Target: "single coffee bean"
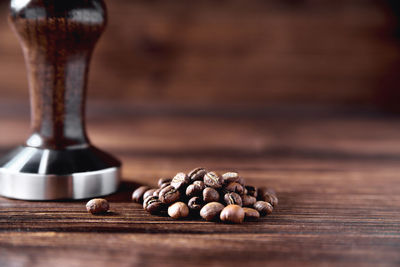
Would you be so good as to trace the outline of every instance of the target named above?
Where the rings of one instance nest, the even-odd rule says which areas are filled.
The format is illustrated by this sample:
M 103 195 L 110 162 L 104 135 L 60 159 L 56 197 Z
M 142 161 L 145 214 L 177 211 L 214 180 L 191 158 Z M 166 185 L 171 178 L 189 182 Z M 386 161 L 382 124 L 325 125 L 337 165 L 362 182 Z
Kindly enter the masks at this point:
M 264 201 L 257 201 L 254 205 L 254 209 L 255 209 L 259 212 L 261 216 L 264 216 L 268 214 L 271 214 L 273 210 L 273 206 L 269 203 Z
M 189 172 L 188 176 L 190 180 L 190 181 L 203 180 L 204 175 L 207 173 L 206 169 L 201 167 L 198 167 Z
M 245 179 L 241 177 L 239 177 L 239 180 L 238 178 L 237 183 L 241 184 L 244 188 L 245 186 Z
M 258 197 L 262 198 L 265 194 L 274 195 L 276 195 L 275 191 L 273 189 L 265 187 L 262 187 L 258 188 Z
M 227 205 L 231 205 L 232 204 L 240 206 L 242 206 L 242 200 L 239 194 L 232 192 L 228 193 L 227 192 L 224 196 L 224 200 Z
M 203 190 L 203 201 L 206 203 L 212 202 L 216 202 L 219 201 L 220 196 L 218 192 L 218 191 L 213 188 L 209 187 L 208 187 Z
M 269 202 L 271 205 L 276 206 L 278 205 L 278 199 L 276 195 L 276 193 L 273 189 L 265 187 L 262 187 L 258 189 L 258 195 L 257 199 L 263 201 Z
M 160 189 L 158 189 L 153 192 L 153 196 L 154 196 L 158 197 L 160 192 L 162 189 L 158 188 Z
M 162 183 L 159 187 L 159 189 L 162 189 L 170 185 L 172 183 L 169 182 L 165 182 L 167 183 Z
M 218 217 L 220 213 L 224 208 L 224 205 L 218 202 L 211 202 L 207 204 L 200 210 L 200 216 L 204 219 L 208 221 L 210 221 L 218 218 Z
M 199 197 L 192 197 L 188 202 L 188 206 L 190 210 L 195 211 L 200 211 L 203 206 L 203 202 L 201 198 Z
M 159 189 L 150 189 L 146 191 L 143 195 L 143 200 L 147 198 L 149 196 L 153 196 L 153 193 L 157 190 Z
M 243 195 L 242 197 L 241 195 L 242 201 L 242 205 L 245 207 L 250 207 L 250 206 L 252 207 L 256 202 L 257 201 L 255 197 L 248 195 Z
M 257 197 L 257 188 L 253 186 L 245 186 L 245 188 L 247 191 L 247 193 L 245 194 L 255 197 Z
M 158 197 L 154 196 L 149 196 L 151 197 L 146 198 L 144 202 L 143 206 L 145 210 L 152 214 L 159 214 L 163 212 L 165 210 L 166 206 L 160 201 Z
M 141 186 L 137 188 L 132 194 L 132 200 L 137 203 L 142 203 L 143 199 L 143 196 L 146 191 L 150 189 L 148 186 Z
M 236 172 L 228 172 L 222 175 L 225 185 L 226 184 L 230 184 L 228 183 L 236 182 L 239 178 L 239 174 Z
M 159 196 L 160 201 L 166 204 L 174 203 L 175 202 L 179 200 L 180 196 L 180 192 L 175 188 L 171 185 L 164 188 L 160 191 Z
M 244 207 L 243 210 L 245 214 L 245 219 L 251 220 L 256 219 L 258 219 L 260 216 L 259 212 L 256 210 L 252 208 Z
M 186 189 L 186 195 L 190 197 L 194 196 L 199 195 L 201 194 L 205 187 L 203 181 L 196 181 L 192 183 L 194 184 L 189 185 Z
M 106 213 L 109 209 L 109 204 L 107 200 L 99 198 L 95 198 L 87 202 L 86 207 L 87 211 L 92 214 L 99 214 Z
M 278 204 L 278 197 L 277 199 L 276 195 L 272 195 L 267 193 L 266 195 L 265 193 L 261 199 L 263 201 L 265 201 L 269 203 L 273 206 L 276 207 Z
M 228 184 L 227 184 L 224 189 L 227 192 L 234 192 L 240 195 L 242 195 L 244 193 L 244 189 L 242 185 L 236 182 L 232 182 Z
M 221 211 L 220 216 L 221 221 L 225 222 L 234 223 L 242 223 L 245 217 L 245 213 L 243 209 L 240 206 L 236 205 L 228 205 Z
M 187 205 L 185 203 L 181 202 L 175 202 L 175 203 L 168 207 L 168 215 L 173 218 L 176 219 L 187 217 L 189 214 L 189 209 Z
M 182 172 L 179 173 L 178 172 L 172 180 L 170 185 L 174 187 L 174 188 L 178 190 L 182 190 L 185 189 L 188 184 L 189 184 L 190 180 L 186 174 Z
M 158 181 L 158 185 L 160 188 L 162 184 L 167 183 L 169 183 L 173 180 L 170 178 L 160 178 Z
M 222 176 L 214 172 L 209 172 L 205 174 L 203 179 L 206 186 L 211 187 L 217 189 L 217 188 L 221 188 L 224 182 Z

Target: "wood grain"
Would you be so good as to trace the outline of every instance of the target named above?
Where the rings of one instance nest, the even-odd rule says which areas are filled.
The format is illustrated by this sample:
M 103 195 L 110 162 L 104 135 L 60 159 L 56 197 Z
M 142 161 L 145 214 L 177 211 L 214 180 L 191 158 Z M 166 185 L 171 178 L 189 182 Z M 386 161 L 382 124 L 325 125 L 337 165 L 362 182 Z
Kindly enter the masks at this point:
M 89 82 L 89 98 L 132 103 L 167 103 L 178 105 L 188 102 L 192 105 L 212 104 L 219 105 L 226 103 L 256 105 L 313 103 L 340 107 L 358 105 L 388 109 L 390 103 L 396 109 L 400 81 L 398 73 L 400 58 L 399 42 L 395 35 L 396 22 L 393 11 L 385 6 L 389 0 L 381 1 L 370 0 L 328 1 L 300 0 L 294 1 L 240 1 L 236 0 L 191 2 L 178 0 L 172 1 L 144 1 L 106 0 L 109 12 L 109 25 L 98 46 Z M 5 20 L 0 20 L 0 79 L 1 83 L 0 90 L 2 97 L 16 99 L 26 99 L 28 95 L 23 62 L 17 40 Z M 6 17 L 8 0 L 0 0 L 6 4 L 0 5 L 0 17 Z
M 112 213 L 106 216 L 92 216 L 85 211 L 85 201 L 29 202 L 0 198 L 0 266 L 244 266 L 288 266 L 398 266 L 400 262 L 400 135 L 400 121 L 396 118 L 387 118 L 373 114 L 322 115 L 322 112 L 305 115 L 275 112 L 271 114 L 247 115 L 227 114 L 218 116 L 199 111 L 196 116 L 180 113 L 165 115 L 143 112 L 139 115 L 128 108 L 108 106 L 120 115 L 117 119 L 104 117 L 100 111 L 89 116 L 89 131 L 94 142 L 118 155 L 124 162 L 124 181 L 118 193 L 107 197 L 111 204 Z M 157 178 L 188 170 L 199 165 L 218 171 L 237 169 L 251 185 L 275 187 L 280 200 L 279 206 L 272 215 L 241 225 L 231 225 L 206 222 L 198 219 L 175 221 L 166 217 L 151 216 L 129 200 L 131 191 L 140 184 L 156 185 Z M 0 137 L 0 154 L 20 142 L 23 130 L 27 128 L 27 120 L 1 115 L 0 122 L 2 133 Z

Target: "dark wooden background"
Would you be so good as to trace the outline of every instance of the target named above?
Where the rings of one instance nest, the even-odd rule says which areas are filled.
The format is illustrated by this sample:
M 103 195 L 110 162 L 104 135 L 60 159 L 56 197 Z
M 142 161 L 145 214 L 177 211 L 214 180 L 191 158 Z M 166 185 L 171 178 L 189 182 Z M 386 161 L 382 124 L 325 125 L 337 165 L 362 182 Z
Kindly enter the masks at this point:
M 334 1 L 299 0 L 271 1 L 157 1 L 109 0 L 108 4 L 110 16 L 109 26 L 95 53 L 89 86 L 88 129 L 92 142 L 123 160 L 123 185 L 118 193 L 107 197 L 113 213 L 107 216 L 92 216 L 85 211 L 85 201 L 57 202 L 28 202 L 0 198 L 0 266 L 267 266 L 400 266 L 400 123 L 398 116 L 389 113 L 399 111 L 399 72 L 400 61 L 398 20 L 399 4 L 395 1 L 350 0 Z M 279 206 L 272 215 L 243 225 L 226 225 L 193 220 L 175 221 L 165 217 L 151 216 L 129 201 L 130 192 L 140 184 L 155 184 L 158 178 L 200 166 L 219 171 L 237 170 L 253 185 L 275 187 L 280 199 Z M 22 55 L 18 43 L 4 19 L 0 20 L 0 156 L 24 141 L 29 131 L 28 91 Z M 0 17 L 6 17 L 6 1 L 1 1 Z
M 168 105 L 173 106 L 216 106 L 220 105 L 269 106 L 317 105 L 322 106 L 368 108 L 383 110 L 398 110 L 400 51 L 397 16 L 399 8 L 395 0 L 380 1 L 372 0 L 321 1 L 303 0 L 262 1 L 258 0 L 246 1 L 233 0 L 217 1 L 166 1 L 115 0 L 107 1 L 109 12 L 109 26 L 95 52 L 90 79 L 90 99 L 125 102 L 131 104 Z M 7 25 L 6 16 L 8 1 L 2 0 L 0 8 L 0 76 L 0 99 L 28 99 L 27 85 L 21 50 L 15 37 Z

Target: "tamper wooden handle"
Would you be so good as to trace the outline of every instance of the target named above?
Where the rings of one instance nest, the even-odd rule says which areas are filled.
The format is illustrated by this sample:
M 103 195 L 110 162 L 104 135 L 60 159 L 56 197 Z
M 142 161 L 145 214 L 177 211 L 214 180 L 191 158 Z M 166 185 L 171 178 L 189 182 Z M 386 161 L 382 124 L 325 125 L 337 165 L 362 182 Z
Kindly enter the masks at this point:
M 95 45 L 106 25 L 106 10 L 103 1 L 99 0 L 12 0 L 10 17 L 11 25 L 19 37 L 23 49 L 27 67 L 29 81 L 31 104 L 31 120 L 32 134 L 26 144 L 33 147 L 53 149 L 64 149 L 85 146 L 89 143 L 85 129 L 85 103 L 88 72 L 90 58 Z

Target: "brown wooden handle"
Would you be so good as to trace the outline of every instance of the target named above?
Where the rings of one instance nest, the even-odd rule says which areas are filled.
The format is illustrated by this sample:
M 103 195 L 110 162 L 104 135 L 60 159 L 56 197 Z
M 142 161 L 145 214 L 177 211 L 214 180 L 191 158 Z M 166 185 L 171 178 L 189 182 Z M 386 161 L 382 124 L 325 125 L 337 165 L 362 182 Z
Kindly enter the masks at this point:
M 11 6 L 10 19 L 12 27 L 19 37 L 24 53 L 27 66 L 31 101 L 31 120 L 32 134 L 27 142 L 27 146 L 56 149 L 63 149 L 78 146 L 83 146 L 89 143 L 85 129 L 85 105 L 87 78 L 90 58 L 95 45 L 106 25 L 106 10 L 103 0 L 35 0 L 25 1 L 11 0 Z

